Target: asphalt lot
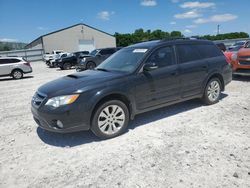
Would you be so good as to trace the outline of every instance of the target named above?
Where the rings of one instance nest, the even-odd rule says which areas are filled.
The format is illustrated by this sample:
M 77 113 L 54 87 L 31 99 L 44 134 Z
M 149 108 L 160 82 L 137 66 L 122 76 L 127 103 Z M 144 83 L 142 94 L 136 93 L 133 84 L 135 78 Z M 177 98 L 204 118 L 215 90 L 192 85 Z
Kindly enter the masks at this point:
M 14 80 L 7 78 L 0 78 L 0 187 L 128 187 L 250 187 L 250 78 L 238 78 L 230 83 L 227 87 L 220 102 L 212 106 L 204 106 L 198 99 L 139 115 L 130 124 L 128 132 L 121 136 L 110 140 L 100 141 L 90 132 L 82 132 L 70 134 L 59 134 L 46 132 L 38 128 L 32 117 L 30 110 L 30 102 L 33 94 L 40 85 L 58 77 L 75 72 L 74 70 L 63 71 L 56 69 L 47 68 L 43 62 L 32 62 L 34 72 L 21 80 Z

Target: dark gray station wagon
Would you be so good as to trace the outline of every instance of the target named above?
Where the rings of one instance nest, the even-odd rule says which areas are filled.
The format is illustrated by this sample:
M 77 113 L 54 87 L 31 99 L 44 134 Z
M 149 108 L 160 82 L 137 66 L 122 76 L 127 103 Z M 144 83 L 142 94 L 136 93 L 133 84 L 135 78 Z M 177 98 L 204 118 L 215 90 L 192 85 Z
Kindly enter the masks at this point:
M 63 133 L 91 129 L 98 137 L 105 138 L 111 138 L 121 134 L 126 130 L 130 119 L 133 119 L 135 115 L 176 103 L 196 98 L 200 98 L 208 105 L 213 104 L 219 101 L 221 93 L 232 78 L 232 70 L 221 51 L 212 42 L 204 40 L 185 39 L 153 41 L 141 43 L 124 48 L 114 54 L 93 70 L 89 70 L 79 73 L 72 74 L 50 82 L 40 87 L 35 94 L 32 100 L 32 112 L 35 120 L 40 127 L 49 131 L 59 132 Z

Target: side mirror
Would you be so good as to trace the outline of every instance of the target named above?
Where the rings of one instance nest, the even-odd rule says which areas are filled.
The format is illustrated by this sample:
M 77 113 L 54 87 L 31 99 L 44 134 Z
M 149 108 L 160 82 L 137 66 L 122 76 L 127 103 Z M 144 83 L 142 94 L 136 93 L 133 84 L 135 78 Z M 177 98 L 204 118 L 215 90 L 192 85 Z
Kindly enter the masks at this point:
M 96 54 L 97 57 L 101 57 L 101 54 L 97 53 L 99 54 Z
M 148 62 L 150 63 L 146 63 L 143 68 L 143 71 L 150 71 L 154 70 L 158 68 L 157 64 L 153 62 Z

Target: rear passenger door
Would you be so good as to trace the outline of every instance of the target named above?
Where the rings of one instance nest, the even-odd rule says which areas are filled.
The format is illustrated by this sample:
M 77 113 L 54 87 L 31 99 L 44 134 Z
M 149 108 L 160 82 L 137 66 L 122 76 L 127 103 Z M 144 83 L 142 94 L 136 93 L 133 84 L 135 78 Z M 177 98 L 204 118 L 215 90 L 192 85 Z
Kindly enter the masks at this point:
M 0 75 L 6 75 L 11 74 L 12 69 L 13 71 L 14 63 L 17 63 L 15 62 L 19 60 L 14 61 L 16 60 L 15 59 L 11 59 L 8 58 L 4 59 L 0 59 Z
M 190 97 L 201 94 L 203 89 L 202 90 L 203 83 L 206 78 L 208 74 L 208 63 L 204 57 L 200 54 L 198 46 L 194 44 L 178 44 L 176 46 L 178 57 L 179 69 L 180 73 L 181 93 L 181 97 L 184 98 Z

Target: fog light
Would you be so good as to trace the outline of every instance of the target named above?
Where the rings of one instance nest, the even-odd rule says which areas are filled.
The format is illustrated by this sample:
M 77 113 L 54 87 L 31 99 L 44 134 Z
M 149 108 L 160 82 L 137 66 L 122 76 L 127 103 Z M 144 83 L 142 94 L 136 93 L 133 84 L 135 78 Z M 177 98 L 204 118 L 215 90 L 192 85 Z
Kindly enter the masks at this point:
M 63 127 L 63 123 L 59 120 L 57 120 L 56 123 L 58 127 L 62 129 Z

